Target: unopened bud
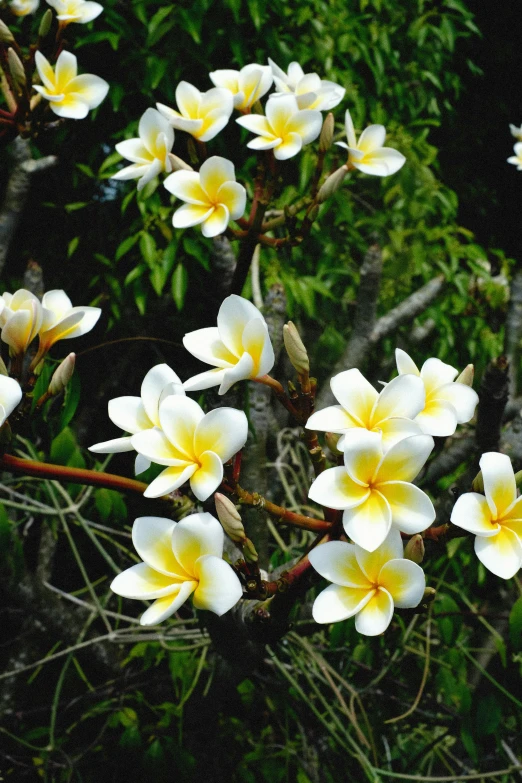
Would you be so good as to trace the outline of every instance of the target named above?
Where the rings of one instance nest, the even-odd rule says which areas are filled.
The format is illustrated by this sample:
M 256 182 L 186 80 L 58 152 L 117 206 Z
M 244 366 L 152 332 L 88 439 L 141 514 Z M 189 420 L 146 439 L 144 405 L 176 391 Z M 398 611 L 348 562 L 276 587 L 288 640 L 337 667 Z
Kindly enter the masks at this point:
M 308 354 L 297 329 L 292 321 L 290 321 L 283 326 L 283 337 L 285 348 L 291 363 L 298 375 L 308 374 L 310 368 Z
M 420 534 L 413 535 L 406 545 L 404 551 L 404 558 L 412 561 L 417 564 L 421 563 L 424 557 L 425 549 L 423 538 Z
M 14 37 L 11 31 L 7 25 L 0 19 L 0 43 L 6 44 L 10 44 L 14 42 Z
M 258 554 L 253 543 L 250 539 L 246 538 L 242 545 L 243 556 L 244 556 L 246 562 L 251 563 L 256 563 L 258 560 Z
M 331 146 L 333 141 L 335 120 L 333 113 L 329 112 L 324 120 L 319 139 L 319 153 L 325 153 Z
M 0 374 L 6 376 L 8 376 L 8 372 L 5 364 L 3 360 L 0 355 Z
M 514 474 L 515 482 L 518 489 L 522 484 L 522 470 Z
M 216 510 L 219 519 L 225 531 L 233 542 L 243 544 L 247 540 L 241 517 L 234 504 L 227 497 L 220 493 L 215 493 L 214 497 Z
M 456 382 L 472 387 L 474 378 L 474 368 L 473 364 L 468 364 L 456 379 Z
M 345 164 L 331 174 L 328 177 L 319 190 L 317 197 L 318 203 L 322 203 L 334 194 L 340 187 L 344 180 L 348 170 Z
M 338 456 L 342 455 L 343 452 L 339 450 L 337 446 L 338 442 L 341 437 L 339 433 L 326 432 L 325 436 L 325 440 L 326 444 L 329 449 L 334 455 Z
M 40 39 L 45 38 L 48 34 L 50 30 L 52 22 L 53 17 L 51 8 L 48 8 L 41 19 L 38 31 L 38 35 Z
M 187 163 L 177 156 L 172 153 L 168 153 L 168 157 L 171 163 L 172 167 L 172 171 L 184 170 L 193 171 L 192 167 Z
M 480 470 L 474 479 L 472 483 L 472 488 L 474 492 L 484 493 L 484 483 L 483 476 Z
M 10 73 L 16 90 L 21 91 L 26 83 L 26 74 L 22 63 L 13 48 L 9 48 L 7 52 L 7 59 Z
M 74 372 L 76 353 L 70 353 L 60 364 L 52 376 L 48 389 L 48 394 L 52 397 L 57 395 L 63 391 L 70 381 Z
M 423 604 L 431 603 L 435 599 L 436 593 L 436 592 L 435 588 L 431 587 L 426 587 L 422 598 L 420 603 Z

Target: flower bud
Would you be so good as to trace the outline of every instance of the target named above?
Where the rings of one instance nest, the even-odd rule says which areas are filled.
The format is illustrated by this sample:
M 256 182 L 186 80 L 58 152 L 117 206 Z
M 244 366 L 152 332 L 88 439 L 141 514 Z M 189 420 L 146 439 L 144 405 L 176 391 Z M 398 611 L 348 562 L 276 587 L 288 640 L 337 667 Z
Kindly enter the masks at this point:
M 317 197 L 317 203 L 323 203 L 339 189 L 343 182 L 348 170 L 345 164 L 331 174 L 328 177 L 319 190 Z
M 480 470 L 474 479 L 472 483 L 472 487 L 473 491 L 484 494 L 484 483 L 482 473 Z
M 7 25 L 0 19 L 0 43 L 6 44 L 10 44 L 14 42 L 14 37 L 11 31 Z
M 220 493 L 215 493 L 214 498 L 216 510 L 219 520 L 229 538 L 236 543 L 244 545 L 247 540 L 241 517 L 235 506 L 230 499 Z
M 26 84 L 26 74 L 22 63 L 13 48 L 9 48 L 7 52 L 7 58 L 9 69 L 15 89 L 20 92 Z
M 70 353 L 60 364 L 52 376 L 48 389 L 49 396 L 56 396 L 65 389 L 71 379 L 74 372 L 76 353 Z
M 474 368 L 473 364 L 468 364 L 457 378 L 455 382 L 463 384 L 471 387 L 473 386 L 474 372 Z
M 45 38 L 48 34 L 50 30 L 52 22 L 53 17 L 51 8 L 48 8 L 41 19 L 38 31 L 38 37 L 41 39 Z
M 339 433 L 325 432 L 325 441 L 327 446 L 332 453 L 337 456 L 340 456 L 344 453 L 338 449 L 337 446 L 338 442 L 341 437 Z
M 325 153 L 331 146 L 333 141 L 335 120 L 333 113 L 329 112 L 324 120 L 319 139 L 319 153 Z
M 185 162 L 180 158 L 172 153 L 168 153 L 168 157 L 171 163 L 172 167 L 172 171 L 184 170 L 193 171 L 193 169 L 190 165 Z
M 522 484 L 522 470 L 520 471 L 514 474 L 515 482 L 518 489 Z
M 420 604 L 427 604 L 431 603 L 435 599 L 436 593 L 435 588 L 431 587 L 426 587 L 422 598 Z
M 412 561 L 417 564 L 421 563 L 424 557 L 425 549 L 423 538 L 420 534 L 417 534 L 412 536 L 406 545 L 404 551 L 404 558 Z
M 298 331 L 293 322 L 290 321 L 283 326 L 283 337 L 285 348 L 291 363 L 298 375 L 308 374 L 310 368 L 308 355 L 305 347 L 302 341 Z
M 0 375 L 7 376 L 8 376 L 8 372 L 5 364 L 1 356 L 0 357 Z
M 250 539 L 246 538 L 242 546 L 243 555 L 247 563 L 256 563 L 258 560 L 258 554 L 253 543 Z

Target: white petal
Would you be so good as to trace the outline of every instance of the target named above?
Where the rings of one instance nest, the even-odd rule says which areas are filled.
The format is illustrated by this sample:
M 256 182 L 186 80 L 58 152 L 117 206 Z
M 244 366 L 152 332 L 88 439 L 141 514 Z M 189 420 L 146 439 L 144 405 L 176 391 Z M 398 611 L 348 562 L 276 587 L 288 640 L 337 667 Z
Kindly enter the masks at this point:
M 225 232 L 227 228 L 230 219 L 230 215 L 227 206 L 220 204 L 213 209 L 213 211 L 203 220 L 202 229 L 203 236 L 211 238 L 219 235 Z
M 488 537 L 494 536 L 500 529 L 499 524 L 492 520 L 492 515 L 487 500 L 482 494 L 472 492 L 461 495 L 456 502 L 451 514 L 450 521 L 454 524 L 476 535 Z
M 228 182 L 235 182 L 235 173 L 234 164 L 228 159 L 218 156 L 213 156 L 205 160 L 199 171 L 201 185 L 208 197 L 209 201 L 213 203 L 217 201 L 217 195 L 222 185 Z
M 193 458 L 174 447 L 161 429 L 157 427 L 151 427 L 133 435 L 131 441 L 133 448 L 147 459 L 157 464 L 175 467 L 184 467 L 189 463 L 195 462 Z
M 135 467 L 134 469 L 135 475 L 139 475 L 148 469 L 151 465 L 151 461 L 141 454 L 137 454 L 135 460 Z
M 51 109 L 58 117 L 73 119 L 82 119 L 86 117 L 89 111 L 89 105 L 84 101 L 76 98 L 71 95 L 67 95 L 60 103 L 55 102 L 51 102 Z
M 199 501 L 205 501 L 217 490 L 223 479 L 223 464 L 218 455 L 211 451 L 207 451 L 199 455 L 199 465 L 190 480 L 190 484 L 192 491 Z
M 279 160 L 286 160 L 298 154 L 302 148 L 303 144 L 301 136 L 296 133 L 287 133 L 282 140 L 280 144 L 274 146 L 274 157 Z
M 368 602 L 372 596 L 372 591 L 365 589 L 356 589 L 348 587 L 343 587 L 333 583 L 320 593 L 315 600 L 312 610 L 314 620 L 319 623 L 329 623 L 342 621 L 352 616 L 361 610 Z
M 193 204 L 206 207 L 208 209 L 211 205 L 206 194 L 201 186 L 199 173 L 193 171 L 179 170 L 169 175 L 164 181 L 164 187 L 171 193 L 189 204 Z
M 478 394 L 470 387 L 460 383 L 454 382 L 438 388 L 434 394 L 436 400 L 443 400 L 451 404 L 456 412 L 458 424 L 467 423 L 473 418 L 478 401 Z
M 313 482 L 309 491 L 309 498 L 323 506 L 339 510 L 358 506 L 366 500 L 370 493 L 369 489 L 356 484 L 349 476 L 344 467 L 334 467 L 323 471 Z
M 22 390 L 19 383 L 15 379 L 1 375 L 0 378 L 0 402 L 4 410 L 5 416 L 8 417 L 13 411 L 22 399 Z
M 112 422 L 126 432 L 133 434 L 152 427 L 153 423 L 146 414 L 142 401 L 139 397 L 129 396 L 122 396 L 109 401 L 108 406 L 108 415 Z
M 197 358 L 206 363 L 223 368 L 230 367 L 236 363 L 242 351 L 242 347 L 238 355 L 231 353 L 222 341 L 217 327 L 207 327 L 186 334 L 183 338 L 183 344 L 185 348 Z
M 354 545 L 340 541 L 331 541 L 313 548 L 309 553 L 308 558 L 313 567 L 321 576 L 338 585 L 349 587 L 367 589 L 371 588 L 371 584 L 362 571 L 357 561 Z
M 243 352 L 243 332 L 247 324 L 254 319 L 264 319 L 260 312 L 253 304 L 243 297 L 234 294 L 227 297 L 223 302 L 220 307 L 217 318 L 217 324 L 220 338 L 229 351 L 238 358 L 242 356 Z
M 333 377 L 330 383 L 332 391 L 338 401 L 354 419 L 358 421 L 361 427 L 366 427 L 370 419 L 371 412 L 375 402 L 378 397 L 378 393 L 368 381 L 364 377 L 358 369 L 351 369 L 342 372 Z
M 360 422 L 349 415 L 341 405 L 334 405 L 316 412 L 312 414 L 305 425 L 307 429 L 338 433 L 342 433 L 351 428 L 361 426 Z
M 179 110 L 184 117 L 194 119 L 199 119 L 199 109 L 201 102 L 201 94 L 199 90 L 188 82 L 181 81 L 178 85 L 175 92 L 176 100 Z
M 229 211 L 231 219 L 236 220 L 242 217 L 245 211 L 246 203 L 246 189 L 240 183 L 234 182 L 225 182 L 219 189 L 217 195 L 217 201 L 225 205 Z
M 399 374 L 411 374 L 419 376 L 420 372 L 417 367 L 415 363 L 407 353 L 398 347 L 395 352 L 396 363 Z
M 413 608 L 419 605 L 423 597 L 426 585 L 425 575 L 422 568 L 414 562 L 404 559 L 389 560 L 383 567 L 379 576 L 379 584 L 389 592 L 396 608 Z
M 160 473 L 157 477 L 148 487 L 144 493 L 144 497 L 149 497 L 154 498 L 166 495 L 182 486 L 185 482 L 189 480 L 197 469 L 197 464 L 190 464 L 185 467 L 169 467 Z
M 151 163 L 134 163 L 131 165 L 123 168 L 111 176 L 110 178 L 118 181 L 125 181 L 135 179 L 139 179 L 147 175 L 151 167 Z
M 483 475 L 485 496 L 495 519 L 501 516 L 516 499 L 516 485 L 512 466 L 509 456 L 495 452 L 488 452 L 482 455 L 479 464 Z
M 388 627 L 392 619 L 394 608 L 393 600 L 387 590 L 381 588 L 373 594 L 371 599 L 358 613 L 355 620 L 355 627 L 358 632 L 364 635 L 371 636 L 375 636 L 384 632 Z
M 321 131 L 323 120 L 321 112 L 317 110 L 310 109 L 300 111 L 287 123 L 286 130 L 287 133 L 296 133 L 301 137 L 303 146 L 317 139 Z
M 458 374 L 458 370 L 436 358 L 430 358 L 424 363 L 420 373 L 426 387 L 427 396 L 436 389 L 453 381 Z
M 251 132 L 256 134 L 261 137 L 265 137 L 273 139 L 277 137 L 272 133 L 272 129 L 266 117 L 262 115 L 250 114 L 236 119 L 237 123 Z
M 230 112 L 226 112 L 224 113 L 222 109 L 218 109 L 208 114 L 203 122 L 201 129 L 193 133 L 196 138 L 203 142 L 211 141 L 228 123 L 233 107 L 233 97 L 228 90 L 223 90 L 222 93 L 226 92 L 230 100 Z
M 88 450 L 94 453 L 120 453 L 134 450 L 131 440 L 131 437 L 124 437 L 122 438 L 112 439 L 108 441 L 99 443 L 89 447 Z
M 359 150 L 363 151 L 366 155 L 375 151 L 383 147 L 385 141 L 386 133 L 384 126 L 380 125 L 369 125 L 362 133 L 359 139 L 357 146 Z
M 141 399 L 146 413 L 151 422 L 159 427 L 159 417 L 158 413 L 159 405 L 165 387 L 169 386 L 169 393 L 184 396 L 185 393 L 179 377 L 167 364 L 163 363 L 155 366 L 145 375 L 141 387 Z
M 173 445 L 190 459 L 194 459 L 194 437 L 197 426 L 203 419 L 205 415 L 202 409 L 196 401 L 184 396 L 173 395 L 163 400 L 159 409 L 159 417 L 162 430 Z
M 43 295 L 42 300 L 43 315 L 41 327 L 41 331 L 46 331 L 54 326 L 63 318 L 69 314 L 72 309 L 72 303 L 64 290 L 50 290 Z
M 133 566 L 116 576 L 110 586 L 111 590 L 118 595 L 126 598 L 137 599 L 153 599 L 179 593 L 180 581 L 173 581 L 173 576 L 167 576 L 150 567 L 144 563 L 140 563 Z
M 253 319 L 247 323 L 242 335 L 242 340 L 243 348 L 252 358 L 254 362 L 253 377 L 259 377 L 265 375 L 272 369 L 275 359 L 274 353 L 266 323 L 261 317 Z
M 144 113 L 140 119 L 139 126 L 139 136 L 152 156 L 156 158 L 158 135 L 164 134 L 166 143 L 167 151 L 171 150 L 174 140 L 174 132 L 171 125 L 161 113 L 155 109 L 149 108 Z
M 38 49 L 35 54 L 35 63 L 39 75 L 44 85 L 48 90 L 52 91 L 54 90 L 55 80 L 54 71 L 49 62 L 41 52 Z
M 218 368 L 202 372 L 184 382 L 184 389 L 189 392 L 192 391 L 197 391 L 207 389 L 219 385 L 223 382 L 226 370 Z
M 218 455 L 222 462 L 229 461 L 244 445 L 248 435 L 248 421 L 244 412 L 233 408 L 223 407 L 212 410 L 206 414 L 196 427 L 194 438 L 195 453 L 200 456 L 203 452 L 210 451 Z
M 269 98 L 265 107 L 265 113 L 273 133 L 275 136 L 282 137 L 288 121 L 299 111 L 296 99 L 294 95 L 285 95 L 275 98 Z
M 400 481 L 392 481 L 378 484 L 378 488 L 390 505 L 393 525 L 403 532 L 412 535 L 424 531 L 434 521 L 436 514 L 432 503 L 427 494 L 413 484 Z
M 417 435 L 405 438 L 390 448 L 384 457 L 375 480 L 379 482 L 396 481 L 410 482 L 416 477 L 428 458 L 434 446 L 433 437 L 426 435 Z
M 254 361 L 250 354 L 245 352 L 237 363 L 233 366 L 224 370 L 223 376 L 219 390 L 219 394 L 222 395 L 226 393 L 236 382 L 254 377 L 255 373 L 255 368 Z
M 176 612 L 180 607 L 188 598 L 197 586 L 197 582 L 183 582 L 179 588 L 179 592 L 174 597 L 168 596 L 157 599 L 147 611 L 141 616 L 140 623 L 143 626 L 149 626 L 159 624 Z
M 210 207 L 191 204 L 183 204 L 173 215 L 172 221 L 175 228 L 188 228 L 203 223 L 211 216 L 214 210 L 212 206 Z
M 347 431 L 343 442 L 344 460 L 345 468 L 351 479 L 362 486 L 367 486 L 373 481 L 383 456 L 381 441 L 381 434 L 358 428 Z
M 502 528 L 494 537 L 476 537 L 475 542 L 475 551 L 479 559 L 487 569 L 497 576 L 505 579 L 509 579 L 517 573 L 522 564 L 522 545 L 516 534 L 512 531 L 506 528 Z
M 132 531 L 132 541 L 137 552 L 144 562 L 152 569 L 169 577 L 181 580 L 187 579 L 189 574 L 183 567 L 174 554 L 172 548 L 172 536 L 176 523 L 172 520 L 160 517 L 147 516 L 135 519 Z
M 206 511 L 185 516 L 180 522 L 176 524 L 171 534 L 171 545 L 177 559 L 188 574 L 195 575 L 194 567 L 197 560 L 204 555 L 211 555 L 221 558 L 223 553 L 224 533 L 222 526 L 214 516 Z
M 103 10 L 103 6 L 98 3 L 91 0 L 85 0 L 81 5 L 79 9 L 79 13 L 77 21 L 81 23 L 87 23 L 95 19 L 101 14 Z
M 364 164 L 360 165 L 360 169 L 371 174 L 381 176 L 389 176 L 394 174 L 401 169 L 406 161 L 405 156 L 397 150 L 385 147 L 365 155 L 364 160 Z
M 91 109 L 98 107 L 104 100 L 109 90 L 109 85 L 104 79 L 92 74 L 83 74 L 71 80 L 67 86 L 68 94 L 72 94 L 83 101 Z
M 382 449 L 384 453 L 401 440 L 414 435 L 422 435 L 423 431 L 416 421 L 412 421 L 404 418 L 392 418 L 379 422 L 377 430 L 381 432 L 382 438 Z
M 369 582 L 374 585 L 379 584 L 379 575 L 385 563 L 391 560 L 399 559 L 403 558 L 404 550 L 400 533 L 397 528 L 392 527 L 384 540 L 374 551 L 370 552 L 356 545 L 354 549 L 357 562 L 361 571 Z
M 282 138 L 274 137 L 260 136 L 247 143 L 247 147 L 251 149 L 258 150 L 264 150 L 275 149 L 282 142 Z
M 374 490 L 369 493 L 367 500 L 356 507 L 346 509 L 343 514 L 343 525 L 346 533 L 354 542 L 367 551 L 372 552 L 383 543 L 389 533 L 392 522 L 390 505 L 380 492 Z
M 425 387 L 422 378 L 408 374 L 396 377 L 382 389 L 375 403 L 371 416 L 372 427 L 378 427 L 380 422 L 393 417 L 399 417 L 409 419 L 415 418 L 423 409 L 425 405 Z
M 457 415 L 455 410 L 452 405 L 444 400 L 429 400 L 424 408 L 414 420 L 420 427 L 423 432 L 433 436 L 444 437 L 452 435 L 455 431 L 457 426 Z
M 345 128 L 347 136 L 348 142 L 348 146 L 352 148 L 357 148 L 357 142 L 353 122 L 349 110 L 347 110 L 345 114 Z
M 75 55 L 69 52 L 62 50 L 56 61 L 55 69 L 56 83 L 66 85 L 77 76 L 77 59 Z
M 231 609 L 242 597 L 243 591 L 238 577 L 229 564 L 222 559 L 211 555 L 205 555 L 196 562 L 196 572 L 198 576 L 199 583 L 194 595 L 193 601 L 195 608 L 209 610 L 220 616 Z

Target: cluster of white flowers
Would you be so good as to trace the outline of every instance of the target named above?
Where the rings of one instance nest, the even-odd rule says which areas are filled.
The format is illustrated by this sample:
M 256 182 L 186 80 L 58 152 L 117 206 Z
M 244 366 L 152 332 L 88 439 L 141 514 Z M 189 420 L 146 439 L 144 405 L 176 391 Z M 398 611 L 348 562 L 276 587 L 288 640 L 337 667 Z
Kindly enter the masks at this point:
M 117 152 L 132 163 L 112 176 L 118 180 L 138 179 L 138 190 L 142 189 L 151 179 L 163 172 L 169 175 L 164 182 L 165 188 L 186 203 L 174 213 L 173 224 L 177 229 L 200 225 L 205 236 L 212 237 L 224 232 L 230 220 L 238 220 L 243 216 L 246 204 L 246 189 L 235 180 L 234 165 L 229 161 L 216 155 L 204 161 L 198 173 L 171 154 L 174 143 L 174 130 L 184 131 L 201 143 L 212 140 L 228 123 L 235 108 L 242 116 L 235 121 L 256 136 L 246 145 L 253 150 L 271 150 L 277 160 L 287 160 L 320 136 L 323 121 L 321 112 L 336 107 L 344 99 L 345 89 L 312 73 L 305 74 L 298 62 L 291 62 L 287 74 L 269 58 L 269 65 L 249 64 L 239 70 L 226 69 L 210 72 L 210 78 L 215 86 L 202 93 L 194 86 L 182 80 L 176 88 L 176 110 L 158 102 L 155 109 L 148 109 L 140 120 L 137 138 L 127 140 L 116 145 Z M 383 147 L 386 132 L 382 125 L 372 125 L 364 131 L 357 143 L 350 113 L 346 112 L 348 144 L 338 143 L 348 149 L 348 166 L 376 176 L 386 176 L 399 170 L 406 160 L 398 150 Z M 273 85 L 276 89 L 268 98 L 263 112 L 260 102 Z

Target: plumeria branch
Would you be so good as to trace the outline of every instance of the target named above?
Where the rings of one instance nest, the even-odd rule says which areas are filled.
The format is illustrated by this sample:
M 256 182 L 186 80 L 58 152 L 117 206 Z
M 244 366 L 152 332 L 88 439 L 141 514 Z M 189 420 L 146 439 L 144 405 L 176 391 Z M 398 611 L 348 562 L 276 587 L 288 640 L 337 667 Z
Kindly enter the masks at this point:
M 264 511 L 270 515 L 276 522 L 293 526 L 319 533 L 321 532 L 325 533 L 331 530 L 332 524 L 327 521 L 314 518 L 291 511 L 273 503 L 257 493 L 246 490 L 237 483 L 228 490 L 236 495 L 240 504 L 254 507 L 260 511 Z

